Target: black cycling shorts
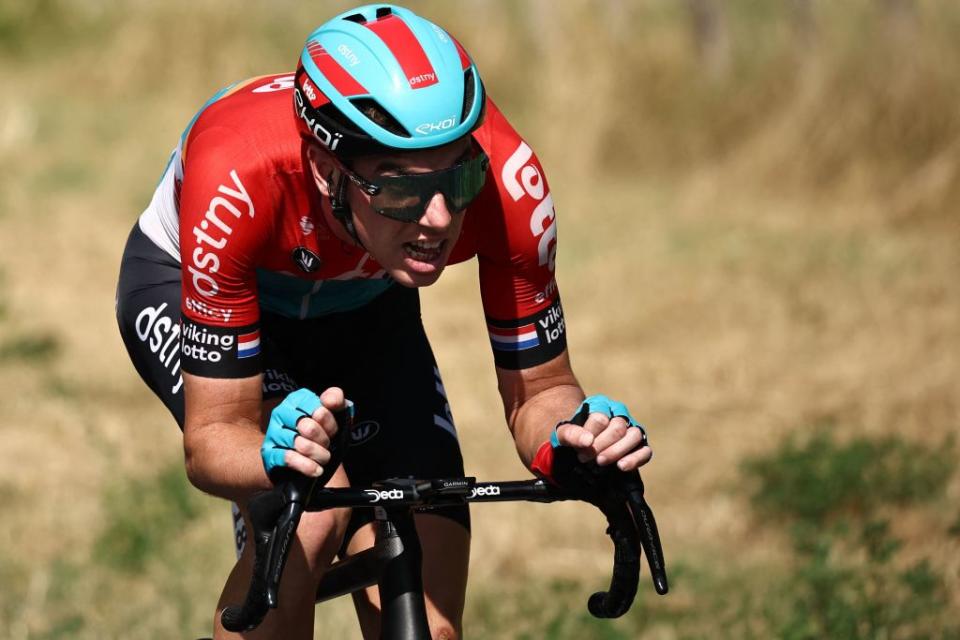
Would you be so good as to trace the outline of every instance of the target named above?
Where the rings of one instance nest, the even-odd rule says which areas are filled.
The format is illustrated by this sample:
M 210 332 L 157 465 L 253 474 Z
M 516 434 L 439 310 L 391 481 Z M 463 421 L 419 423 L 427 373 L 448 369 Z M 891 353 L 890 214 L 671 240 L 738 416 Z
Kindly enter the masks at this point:
M 262 312 L 260 325 L 264 399 L 281 398 L 302 386 L 319 393 L 331 386 L 340 386 L 356 406 L 355 424 L 344 464 L 351 485 L 360 486 L 391 477 L 461 477 L 464 473 L 462 456 L 441 378 L 421 321 L 418 290 L 396 285 L 361 309 L 300 321 Z M 179 357 L 181 276 L 179 263 L 156 246 L 135 226 L 129 237 L 122 260 L 117 296 L 117 316 L 122 338 L 136 370 L 183 428 L 184 406 Z M 453 519 L 469 530 L 469 511 L 465 505 L 431 511 Z M 373 509 L 355 509 L 348 529 L 346 540 L 362 525 L 373 520 Z

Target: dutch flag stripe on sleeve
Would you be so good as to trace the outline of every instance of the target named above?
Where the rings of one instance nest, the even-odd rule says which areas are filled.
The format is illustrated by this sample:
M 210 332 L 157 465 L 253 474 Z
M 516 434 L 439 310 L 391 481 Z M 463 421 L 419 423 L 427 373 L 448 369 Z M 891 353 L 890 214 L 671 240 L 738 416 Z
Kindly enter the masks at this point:
M 257 355 L 260 351 L 260 342 L 259 329 L 249 333 L 239 335 L 237 339 L 238 349 L 238 358 L 245 358 Z
M 497 350 L 516 351 L 528 349 L 539 346 L 540 342 L 537 333 L 535 324 L 531 323 L 520 327 L 510 328 L 495 327 L 488 324 L 488 331 L 492 345 Z

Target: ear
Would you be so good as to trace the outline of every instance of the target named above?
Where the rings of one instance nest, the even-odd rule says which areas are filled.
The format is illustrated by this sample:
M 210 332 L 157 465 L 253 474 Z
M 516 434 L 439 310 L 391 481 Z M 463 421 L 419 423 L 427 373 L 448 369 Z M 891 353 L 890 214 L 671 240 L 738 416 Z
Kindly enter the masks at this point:
M 316 145 L 307 144 L 307 156 L 309 168 L 314 181 L 318 189 L 322 195 L 329 197 L 334 187 L 330 184 L 329 179 L 335 172 L 338 173 L 336 164 L 330 156 L 328 152 Z

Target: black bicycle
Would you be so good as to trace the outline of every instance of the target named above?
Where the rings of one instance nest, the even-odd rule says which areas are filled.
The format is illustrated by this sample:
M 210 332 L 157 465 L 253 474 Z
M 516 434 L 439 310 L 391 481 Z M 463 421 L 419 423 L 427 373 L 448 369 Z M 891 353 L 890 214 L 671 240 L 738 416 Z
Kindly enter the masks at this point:
M 644 486 L 638 472 L 622 472 L 615 468 L 580 465 L 600 491 L 601 498 L 575 491 L 566 491 L 541 480 L 494 482 L 478 482 L 475 478 L 429 479 L 393 478 L 369 487 L 323 488 L 335 469 L 349 429 L 345 415 L 338 415 L 339 436 L 331 449 L 333 458 L 322 478 L 308 478 L 287 469 L 277 470 L 274 489 L 251 498 L 249 507 L 255 553 L 254 571 L 244 604 L 225 608 L 220 618 L 225 629 L 236 632 L 253 630 L 260 624 L 270 609 L 278 607 L 280 582 L 286 559 L 302 513 L 342 507 L 375 509 L 376 539 L 373 548 L 332 564 L 317 587 L 317 603 L 378 584 L 382 610 L 381 637 L 386 640 L 422 640 L 430 638 L 421 577 L 421 548 L 414 524 L 413 512 L 477 502 L 587 500 L 601 509 L 608 522 L 607 532 L 614 544 L 614 563 L 609 591 L 594 593 L 588 600 L 588 611 L 598 618 L 620 617 L 630 609 L 639 585 L 641 548 L 646 557 L 656 593 L 667 594 L 668 584 L 662 549 L 653 513 L 644 498 Z

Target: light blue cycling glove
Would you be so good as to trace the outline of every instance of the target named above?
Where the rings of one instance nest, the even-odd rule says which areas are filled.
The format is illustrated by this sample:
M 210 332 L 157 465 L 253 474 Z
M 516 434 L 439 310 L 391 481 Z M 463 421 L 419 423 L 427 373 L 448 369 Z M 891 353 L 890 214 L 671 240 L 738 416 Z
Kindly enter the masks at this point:
M 285 467 L 285 451 L 294 449 L 294 440 L 298 434 L 297 424 L 300 419 L 311 416 L 321 405 L 320 398 L 310 390 L 302 388 L 289 394 L 272 412 L 261 449 L 261 456 L 268 476 L 276 467 Z
M 643 435 L 640 447 L 648 445 L 646 430 L 629 412 L 626 406 L 603 395 L 593 395 L 585 399 L 571 418 L 558 424 L 552 432 L 549 441 L 544 442 L 539 448 L 531 464 L 531 469 L 539 476 L 546 479 L 554 484 L 559 484 L 556 478 L 555 465 L 556 450 L 564 447 L 559 441 L 557 434 L 557 428 L 564 424 L 572 424 L 583 425 L 590 413 L 604 413 L 611 418 L 622 417 L 626 419 L 629 425 L 640 429 Z
M 615 417 L 622 417 L 626 419 L 629 426 L 639 428 L 643 434 L 643 447 L 647 440 L 646 429 L 632 416 L 624 403 L 613 400 L 602 394 L 596 394 L 588 397 L 584 400 L 570 419 L 557 425 L 557 428 L 563 424 L 576 423 L 577 416 L 586 409 L 588 413 L 602 413 L 608 415 L 611 419 Z M 554 448 L 561 446 L 559 442 L 556 428 L 551 435 L 551 443 Z

